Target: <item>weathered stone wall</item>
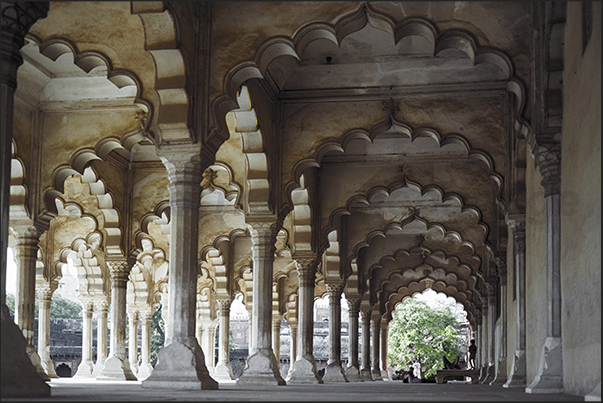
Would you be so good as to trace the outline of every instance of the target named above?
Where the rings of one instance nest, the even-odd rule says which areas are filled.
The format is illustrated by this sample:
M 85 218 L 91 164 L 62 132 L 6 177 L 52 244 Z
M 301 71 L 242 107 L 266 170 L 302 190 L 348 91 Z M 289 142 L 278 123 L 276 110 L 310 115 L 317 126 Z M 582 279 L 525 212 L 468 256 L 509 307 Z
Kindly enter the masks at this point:
M 593 2 L 593 29 L 591 39 L 582 53 L 582 3 L 568 2 L 565 38 L 565 66 L 563 78 L 564 90 L 564 111 L 562 139 L 561 222 L 561 278 L 563 357 L 564 389 L 566 393 L 584 395 L 591 391 L 600 380 L 601 368 L 601 163 L 601 2 Z

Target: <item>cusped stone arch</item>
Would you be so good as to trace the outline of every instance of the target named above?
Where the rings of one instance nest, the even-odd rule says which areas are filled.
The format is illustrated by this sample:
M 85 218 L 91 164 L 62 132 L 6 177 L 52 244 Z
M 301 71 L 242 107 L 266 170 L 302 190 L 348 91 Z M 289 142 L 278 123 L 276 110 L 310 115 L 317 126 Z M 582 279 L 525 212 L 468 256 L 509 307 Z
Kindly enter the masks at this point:
M 201 192 L 201 209 L 209 208 L 232 207 L 238 206 L 240 197 L 242 193 L 241 186 L 233 181 L 232 169 L 226 164 L 222 162 L 216 161 L 216 163 L 210 166 L 204 171 L 201 186 L 203 189 Z
M 127 286 L 128 290 L 127 295 L 127 302 L 130 308 L 134 310 L 145 310 L 149 308 L 153 309 L 159 300 L 162 290 L 162 286 L 168 282 L 169 263 L 166 259 L 165 253 L 161 248 L 157 248 L 151 237 L 145 237 L 140 240 L 141 246 L 141 250 L 136 250 L 131 254 L 135 259 L 135 263 L 132 268 Z
M 80 50 L 75 43 L 64 37 L 52 37 L 44 39 L 30 32 L 26 36 L 26 52 L 35 54 L 37 52 L 52 61 L 65 67 L 70 64 L 78 68 L 89 76 L 103 76 L 119 90 L 110 95 L 121 99 L 131 98 L 134 105 L 138 106 L 144 119 L 140 122 L 146 125 L 146 116 L 151 113 L 153 108 L 151 101 L 142 97 L 142 82 L 135 73 L 126 69 L 113 68 L 114 64 L 109 56 L 97 50 Z
M 171 210 L 168 199 L 157 203 L 153 211 L 146 214 L 140 219 L 140 228 L 134 236 L 136 248 L 141 254 L 145 249 L 144 242 L 147 238 L 153 240 L 154 244 L 158 235 L 161 234 L 166 240 L 166 246 L 170 230 L 170 212 Z M 164 253 L 169 253 L 169 250 L 163 250 Z
M 478 76 L 486 75 L 492 81 L 510 82 L 508 90 L 514 94 L 521 94 L 522 82 L 515 78 L 513 64 L 509 56 L 499 49 L 481 46 L 471 33 L 463 30 L 451 29 L 441 32 L 434 23 L 424 18 L 408 17 L 400 21 L 396 21 L 387 15 L 376 10 L 367 3 L 362 3 L 358 9 L 342 17 L 333 24 L 326 22 L 314 21 L 298 28 L 291 37 L 283 36 L 269 38 L 258 48 L 252 60 L 241 61 L 235 64 L 225 75 L 223 81 L 223 94 L 215 99 L 211 106 L 213 119 L 212 133 L 227 132 L 223 123 L 225 114 L 236 106 L 235 99 L 238 89 L 246 82 L 252 79 L 265 80 L 276 60 L 286 60 L 287 65 L 280 70 L 286 71 L 298 66 L 301 61 L 315 65 L 322 64 L 341 64 L 346 47 L 346 39 L 356 36 L 363 36 L 366 29 L 381 33 L 373 45 L 377 51 L 386 49 L 389 54 L 434 57 L 444 58 L 450 54 L 460 55 L 470 61 L 466 68 L 473 68 Z M 272 81 L 279 76 L 278 72 L 271 72 Z M 216 137 L 228 138 L 225 134 Z M 523 99 L 517 102 L 522 105 Z M 217 149 L 218 144 L 212 146 Z

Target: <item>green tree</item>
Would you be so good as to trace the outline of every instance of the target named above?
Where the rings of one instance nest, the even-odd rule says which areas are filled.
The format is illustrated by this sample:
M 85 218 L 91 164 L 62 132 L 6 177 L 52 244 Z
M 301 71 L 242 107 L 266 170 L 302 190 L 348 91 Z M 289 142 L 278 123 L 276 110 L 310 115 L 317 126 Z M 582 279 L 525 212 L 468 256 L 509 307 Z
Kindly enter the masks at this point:
M 161 310 L 161 306 L 160 304 L 153 314 L 151 322 L 150 358 L 153 365 L 155 364 L 159 350 L 163 347 L 165 339 L 165 326 L 164 321 L 162 317 Z
M 459 353 L 461 339 L 457 321 L 449 307 L 431 308 L 425 302 L 414 299 L 408 299 L 403 303 L 401 308 L 394 311 L 389 333 L 389 347 L 388 358 L 391 364 L 397 367 L 408 368 L 410 363 L 419 362 L 425 370 L 425 377 L 435 376 L 437 370 L 444 368 L 443 359 L 444 355 L 448 360 L 454 361 Z
M 80 303 L 63 297 L 59 293 L 54 293 L 52 297 L 50 315 L 51 313 L 51 318 L 76 319 L 82 319 L 82 307 Z M 10 314 L 14 317 L 15 311 L 15 295 L 11 293 L 7 293 L 6 298 L 6 304 L 9 309 Z M 38 318 L 38 305 L 36 302 L 34 309 L 35 318 Z

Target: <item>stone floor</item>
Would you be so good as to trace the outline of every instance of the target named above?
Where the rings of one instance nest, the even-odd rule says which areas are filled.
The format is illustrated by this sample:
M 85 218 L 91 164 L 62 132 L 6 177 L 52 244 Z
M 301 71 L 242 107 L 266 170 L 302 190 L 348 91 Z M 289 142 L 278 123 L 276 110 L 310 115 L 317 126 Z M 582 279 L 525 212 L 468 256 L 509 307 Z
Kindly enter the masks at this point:
M 220 383 L 219 390 L 182 391 L 172 390 L 143 389 L 140 381 L 102 381 L 67 378 L 61 378 L 50 381 L 51 398 L 2 398 L 2 401 L 85 401 L 302 401 L 391 401 L 421 401 L 426 402 L 465 401 L 584 401 L 583 397 L 564 394 L 525 394 L 523 390 L 503 388 L 499 386 L 477 385 L 462 383 L 432 384 L 408 384 L 397 381 L 382 381 L 340 384 L 336 383 L 328 383 L 320 385 L 294 385 L 267 387 L 247 387 L 238 386 L 233 382 Z

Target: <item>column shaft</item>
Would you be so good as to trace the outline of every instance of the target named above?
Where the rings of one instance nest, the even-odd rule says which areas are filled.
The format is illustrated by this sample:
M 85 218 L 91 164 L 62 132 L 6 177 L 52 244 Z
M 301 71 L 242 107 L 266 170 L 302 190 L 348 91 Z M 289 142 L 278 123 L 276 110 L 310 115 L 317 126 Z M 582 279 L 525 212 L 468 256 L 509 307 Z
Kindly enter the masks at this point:
M 323 378 L 323 382 L 349 382 L 341 364 L 341 295 L 344 287 L 344 283 L 327 283 L 326 287 L 329 294 L 329 360 Z
M 272 294 L 274 251 L 277 231 L 277 225 L 268 222 L 249 223 L 252 241 L 253 283 L 252 317 L 250 354 L 248 358 L 247 365 L 242 375 L 236 382 L 240 385 L 286 385 L 285 381 L 280 374 L 274 353 L 272 349 L 272 315 L 265 312 L 272 312 Z
M 151 325 L 153 313 L 151 309 L 143 311 L 140 311 L 139 321 L 140 319 L 142 337 L 141 344 L 141 363 L 137 375 L 138 380 L 143 380 L 149 377 L 153 370 L 151 363 L 150 353 L 151 335 Z
M 93 376 L 98 377 L 102 372 L 107 356 L 107 345 L 108 323 L 108 315 L 109 301 L 105 300 L 95 302 L 95 307 L 97 318 L 97 357 L 93 372 Z
M 380 335 L 381 336 L 380 349 L 381 358 L 380 362 L 381 366 L 381 375 L 382 379 L 389 379 L 390 377 L 387 367 L 388 367 L 387 363 L 388 349 L 388 324 L 386 320 L 382 320 L 381 324 Z
M 126 260 L 109 260 L 106 262 L 109 267 L 111 274 L 111 319 L 110 348 L 109 357 L 105 360 L 104 367 L 101 373 L 96 379 L 100 380 L 136 380 L 126 356 L 126 339 L 125 335 L 126 331 L 126 286 L 131 268 L 129 264 Z
M 359 356 L 359 307 L 361 302 L 361 298 L 353 298 L 349 296 L 347 298 L 349 309 L 348 313 L 349 315 L 348 324 L 349 328 L 348 349 L 348 367 L 346 370 L 346 375 L 349 381 L 364 381 L 360 375 Z
M 57 286 L 56 282 L 47 287 L 37 289 L 39 318 L 38 321 L 38 353 L 40 360 L 42 366 L 49 378 L 58 378 L 53 363 L 50 356 L 50 331 L 51 315 L 50 317 L 51 301 L 52 295 Z
M 166 340 L 165 347 L 159 351 L 158 362 L 150 376 L 142 382 L 142 386 L 151 388 L 218 389 L 218 383 L 210 377 L 205 361 L 204 354 L 195 337 L 197 292 L 199 212 L 202 172 L 200 154 L 192 145 L 166 147 L 159 151 L 159 155 L 166 168 L 169 182 L 168 187 L 170 198 L 169 272 L 168 289 L 168 321 L 166 325 Z M 176 375 L 173 370 L 174 365 L 181 369 Z
M 213 374 L 214 379 L 219 380 L 235 380 L 229 360 L 229 335 L 230 331 L 229 327 L 230 321 L 230 309 L 232 298 L 228 298 L 218 299 L 219 309 L 219 340 L 218 363 Z
M 137 373 L 138 365 L 138 311 L 131 311 L 128 313 L 129 325 L 128 350 L 128 358 L 132 372 L 135 374 Z
M 383 380 L 381 376 L 380 363 L 380 340 L 381 320 L 381 316 L 375 316 L 371 319 L 372 331 L 372 376 L 374 380 Z
M 280 368 L 280 336 L 281 324 L 282 320 L 280 319 L 274 319 L 272 322 L 272 346 L 276 359 L 279 364 L 279 370 Z
M 360 373 L 364 380 L 372 381 L 373 379 L 371 374 L 371 370 L 370 366 L 371 362 L 370 351 L 370 318 L 372 309 L 367 309 L 365 308 L 360 311 L 362 328 L 362 359 Z
M 315 271 L 316 265 L 315 257 L 303 259 L 295 259 L 298 266 L 299 283 L 298 296 L 298 337 L 299 349 L 294 366 L 293 370 L 287 380 L 288 384 L 308 384 L 323 383 L 322 379 L 319 378 L 316 369 L 316 365 L 313 354 L 313 334 L 314 326 L 313 319 Z

